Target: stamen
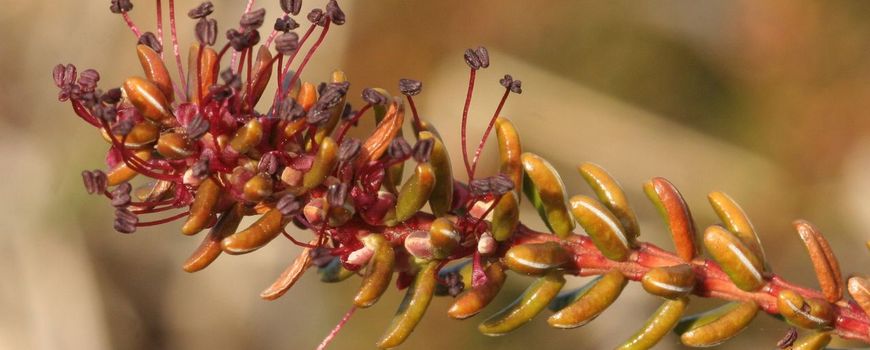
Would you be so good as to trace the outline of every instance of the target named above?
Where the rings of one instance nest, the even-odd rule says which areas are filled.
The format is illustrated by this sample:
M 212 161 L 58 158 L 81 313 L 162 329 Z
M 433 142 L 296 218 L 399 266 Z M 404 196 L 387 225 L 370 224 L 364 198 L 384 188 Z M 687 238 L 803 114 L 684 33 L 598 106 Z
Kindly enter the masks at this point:
M 475 152 L 471 167 L 471 177 L 474 176 L 479 159 L 480 155 L 487 140 L 491 132 L 495 122 L 501 111 L 505 103 L 507 98 L 511 91 L 510 88 L 506 88 L 504 93 L 499 103 L 495 112 L 492 116 Z
M 288 86 L 292 86 L 300 76 L 308 62 L 319 47 L 325 38 L 325 37 L 328 32 L 331 22 L 327 21 L 323 26 L 323 30 L 317 40 L 309 50 L 294 75 L 289 82 Z M 306 32 L 306 37 L 308 34 Z
M 132 20 L 129 15 L 128 12 L 125 11 L 121 13 L 122 17 L 127 25 L 131 30 L 138 39 L 141 35 L 141 31 L 139 29 Z
M 163 31 L 162 8 L 162 0 L 156 0 L 156 8 L 157 36 L 158 42 L 163 46 Z M 160 55 L 161 59 L 165 58 L 161 49 Z
M 175 8 L 174 0 L 169 0 L 169 13 L 170 21 L 171 39 L 180 81 L 182 86 L 182 92 L 186 93 L 188 91 L 188 87 L 183 68 L 182 61 L 179 49 L 178 38 L 176 29 Z M 189 96 L 185 95 L 182 100 L 189 101 Z
M 140 222 L 136 224 L 137 227 L 141 227 L 154 226 L 174 221 L 189 215 L 189 211 L 184 211 L 184 212 L 177 214 L 173 216 L 158 220 L 147 222 Z
M 336 326 L 327 336 L 321 343 L 317 348 L 317 350 L 324 350 L 349 320 L 356 310 L 356 306 L 352 306 Z
M 317 246 L 302 242 L 299 241 L 292 237 L 286 230 L 287 229 L 282 229 L 282 235 L 289 240 L 295 245 L 305 248 L 317 248 Z
M 469 181 L 473 179 L 473 172 L 468 158 L 467 145 L 467 119 L 469 108 L 471 103 L 476 75 L 477 69 L 471 68 L 466 99 L 463 111 L 461 123 L 461 144 L 464 163 L 466 168 Z

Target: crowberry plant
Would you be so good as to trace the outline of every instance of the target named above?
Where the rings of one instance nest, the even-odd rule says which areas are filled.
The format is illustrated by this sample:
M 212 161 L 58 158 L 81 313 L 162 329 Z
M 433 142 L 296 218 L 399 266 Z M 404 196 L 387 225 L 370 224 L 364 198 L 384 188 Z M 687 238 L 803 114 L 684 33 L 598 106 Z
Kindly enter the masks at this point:
M 423 316 L 433 295 L 456 298 L 447 315 L 462 320 L 481 312 L 496 297 L 510 272 L 538 277 L 516 301 L 492 315 L 477 326 L 482 334 L 496 336 L 512 332 L 548 308 L 555 311 L 546 321 L 555 328 L 575 328 L 590 322 L 616 301 L 628 281 L 639 281 L 646 292 L 662 298 L 662 306 L 622 349 L 650 349 L 668 332 L 675 331 L 686 346 L 716 346 L 741 332 L 761 310 L 782 319 L 807 333 L 800 339 L 794 329 L 776 345 L 798 349 L 822 349 L 834 335 L 870 343 L 870 278 L 856 276 L 844 279 L 838 261 L 819 229 L 800 219 L 793 224 L 808 250 L 821 290 L 790 284 L 772 271 L 752 224 L 737 203 L 723 192 L 710 193 L 708 199 L 722 223 L 698 231 L 678 188 L 664 178 L 652 178 L 643 188 L 665 222 L 673 238 L 674 252 L 637 240 L 641 229 L 621 187 L 603 168 L 587 162 L 577 168 L 596 196 L 568 196 L 559 174 L 543 157 L 523 151 L 518 131 L 500 111 L 511 94 L 522 94 L 522 82 L 507 74 L 499 81 L 505 92 L 472 154 L 467 151 L 468 113 L 478 72 L 490 66 L 489 52 L 482 46 L 463 53 L 470 73 L 461 126 L 462 164 L 468 183 L 454 179 L 454 167 L 436 128 L 418 115 L 413 97 L 423 92 L 423 82 L 401 78 L 397 97 L 380 88 L 361 89 L 364 105 L 355 110 L 345 101 L 352 88 L 341 70 L 317 85 L 304 81 L 301 75 L 332 27 L 344 24 L 347 18 L 335 0 L 299 19 L 301 0 L 281 0 L 283 12 L 265 32 L 266 11 L 249 2 L 237 25 L 225 31 L 225 40 L 218 40 L 218 24 L 207 1 L 188 11 L 197 41 L 190 46 L 184 66 L 177 35 L 175 2 L 168 0 L 171 43 L 164 43 L 161 0 L 157 0 L 157 33 L 143 32 L 127 14 L 134 8 L 130 0 L 112 0 L 109 8 L 126 22 L 136 38 L 136 48 L 143 72 L 127 79 L 118 87 L 99 89 L 100 73 L 91 69 L 79 72 L 73 64 L 59 65 L 52 71 L 60 101 L 70 103 L 76 115 L 98 130 L 109 145 L 107 169 L 82 172 L 86 192 L 106 197 L 115 209 L 114 228 L 122 234 L 183 219 L 182 233 L 191 236 L 207 229 L 201 244 L 182 266 L 189 273 L 203 269 L 222 254 L 248 254 L 282 236 L 305 249 L 260 297 L 271 300 L 283 296 L 306 271 L 317 268 L 324 282 L 336 282 L 360 275 L 361 285 L 350 310 L 320 346 L 325 347 L 357 309 L 375 305 L 397 274 L 397 287 L 408 291 L 377 347 L 390 349 L 403 343 Z M 477 177 L 482 148 L 494 130 L 501 164 L 497 176 Z M 550 232 L 537 232 L 519 222 L 519 208 L 523 195 L 537 210 Z M 700 315 L 683 317 L 691 296 L 722 299 L 725 305 Z M 352 138 L 346 133 L 369 114 L 378 124 L 365 139 Z M 559 294 L 568 276 L 598 276 L 584 288 Z M 258 216 L 252 226 L 238 230 L 244 216 Z M 174 80 L 164 59 L 168 57 L 179 69 Z M 406 109 L 410 109 L 410 138 L 404 134 Z M 274 77 L 279 87 L 267 94 L 266 87 Z M 300 36 L 300 22 L 308 22 Z M 300 48 L 313 41 L 305 53 Z M 578 224 L 586 234 L 576 234 Z

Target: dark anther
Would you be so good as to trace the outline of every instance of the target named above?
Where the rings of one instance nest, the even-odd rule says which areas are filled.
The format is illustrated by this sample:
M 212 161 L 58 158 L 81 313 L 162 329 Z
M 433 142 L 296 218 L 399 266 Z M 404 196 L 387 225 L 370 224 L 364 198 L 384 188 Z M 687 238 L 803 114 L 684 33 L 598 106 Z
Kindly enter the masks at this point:
M 102 194 L 106 190 L 107 184 L 107 177 L 105 173 L 100 170 L 94 170 L 92 171 L 83 171 L 81 175 L 82 175 L 83 182 L 86 190 L 89 194 Z
M 285 120 L 296 120 L 305 115 L 305 112 L 302 106 L 298 104 L 293 98 L 288 98 L 281 101 L 278 106 L 277 111 L 277 118 Z
M 237 51 L 241 51 L 248 48 L 252 47 L 258 43 L 260 39 L 260 35 L 257 30 L 253 30 L 242 32 L 240 32 L 235 29 L 231 29 L 227 31 L 226 37 L 229 41 L 232 48 Z
M 325 7 L 325 11 L 331 20 L 333 24 L 339 25 L 343 25 L 346 21 L 346 16 L 344 12 L 340 8 L 336 0 L 330 0 Z
M 77 75 L 77 70 L 75 66 L 71 64 L 64 65 L 58 64 L 53 70 L 52 75 L 55 83 L 57 87 L 62 88 L 70 85 L 74 83 L 76 79 Z
M 264 8 L 262 8 L 243 14 L 239 22 L 241 27 L 246 31 L 256 30 L 260 28 L 264 22 L 266 11 Z
M 297 15 L 301 12 L 302 0 L 280 0 L 280 5 L 282 9 L 285 13 L 289 13 L 293 15 Z
M 472 195 L 479 197 L 484 196 L 492 192 L 491 188 L 491 184 L 488 178 L 483 178 L 479 179 L 475 179 L 469 182 L 468 186 L 470 191 Z
M 209 1 L 203 2 L 195 8 L 191 9 L 188 13 L 188 17 L 192 19 L 198 19 L 203 18 L 213 13 L 214 8 L 213 4 Z
M 204 153 L 191 167 L 191 174 L 194 178 L 203 179 L 210 174 L 210 158 Z
M 291 194 L 286 194 L 278 200 L 276 204 L 276 208 L 280 211 L 283 216 L 287 217 L 295 215 L 300 210 L 301 206 L 299 202 L 295 196 Z
M 120 100 L 122 96 L 121 88 L 113 88 L 105 92 L 100 98 L 101 102 L 113 105 L 117 104 Z
M 425 163 L 429 161 L 432 151 L 434 144 L 434 139 L 424 139 L 426 140 L 421 140 L 416 143 L 413 150 L 413 157 L 417 162 L 421 163 Z
M 340 83 L 332 83 L 324 85 L 320 97 L 314 106 L 315 109 L 327 110 L 331 109 L 340 103 L 347 93 L 350 83 L 348 82 L 344 82 Z
M 293 53 L 298 50 L 299 46 L 299 39 L 298 35 L 294 32 L 287 32 L 278 36 L 275 40 L 275 47 L 278 52 L 285 55 L 289 55 Z
M 489 65 L 489 57 L 488 52 L 486 48 L 481 46 L 476 49 L 467 49 L 464 54 L 464 58 L 469 67 L 475 70 L 483 68 L 487 68 Z
M 330 264 L 333 260 L 338 259 L 338 257 L 333 256 L 328 248 L 323 247 L 319 247 L 312 250 L 309 254 L 311 258 L 313 265 L 319 268 L 325 267 Z
M 274 27 L 274 30 L 286 33 L 299 27 L 299 25 L 293 18 L 287 17 L 281 17 L 276 20 Z
M 385 105 L 389 101 L 388 97 L 376 90 L 371 88 L 367 88 L 362 91 L 362 98 L 368 103 L 374 105 Z
M 116 209 L 115 214 L 114 226 L 115 230 L 121 233 L 129 234 L 135 232 L 139 220 L 137 216 L 128 210 L 123 208 L 118 208 L 120 209 Z
M 792 347 L 798 336 L 798 333 L 795 327 L 790 327 L 784 337 L 777 342 L 777 347 L 780 349 L 787 349 Z
M 186 131 L 187 135 L 190 140 L 197 140 L 205 133 L 210 129 L 210 123 L 206 120 L 205 120 L 201 114 L 196 114 L 191 120 L 186 127 Z
M 132 186 L 128 182 L 124 182 L 114 188 L 111 192 L 112 196 L 111 203 L 114 207 L 119 208 L 127 207 L 131 201 L 131 194 Z
M 260 159 L 258 163 L 258 170 L 263 173 L 270 175 L 275 175 L 280 167 L 280 163 L 278 158 L 274 153 L 270 152 L 263 155 Z
M 412 152 L 412 148 L 404 138 L 400 136 L 398 136 L 392 140 L 388 148 L 388 154 L 391 158 L 396 159 L 406 159 L 410 156 Z
M 490 178 L 490 187 L 494 194 L 498 195 L 502 195 L 514 189 L 515 185 L 509 177 L 501 173 L 497 175 Z
M 330 112 L 327 110 L 316 108 L 311 108 L 306 115 L 306 122 L 311 125 L 319 125 L 327 121 L 330 116 Z
M 447 289 L 448 293 L 451 297 L 455 297 L 459 295 L 463 291 L 465 286 L 462 280 L 462 276 L 457 272 L 450 272 L 445 274 L 443 281 Z
M 337 183 L 329 186 L 327 192 L 326 198 L 329 205 L 335 207 L 340 206 L 344 204 L 347 198 L 348 192 L 348 185 L 345 183 Z
M 407 96 L 413 96 L 417 95 L 421 92 L 422 88 L 422 82 L 417 80 L 409 79 L 403 79 L 405 78 L 399 80 L 399 89 L 401 93 Z
M 512 76 L 507 73 L 503 78 L 498 81 L 504 87 L 514 93 L 518 94 L 522 93 L 522 82 L 519 80 L 514 80 Z
M 328 19 L 327 18 L 324 14 L 323 10 L 315 8 L 307 16 L 307 18 L 310 22 L 321 26 L 325 25 Z
M 218 29 L 217 22 L 215 19 L 200 18 L 197 22 L 195 26 L 195 35 L 199 43 L 205 45 L 212 46 L 216 41 L 217 33 Z
M 132 10 L 133 6 L 132 2 L 129 0 L 111 0 L 110 11 L 116 14 L 120 14 L 124 12 L 128 12 Z
M 84 92 L 92 92 L 96 87 L 100 79 L 100 75 L 96 70 L 92 69 L 87 69 L 79 75 L 78 83 Z
M 117 122 L 112 128 L 112 134 L 119 136 L 123 136 L 129 134 L 135 124 L 131 118 L 125 118 L 127 119 L 122 119 Z
M 66 67 L 62 64 L 57 64 L 52 71 L 52 78 L 55 84 L 58 88 L 60 88 L 66 85 L 64 81 L 64 76 L 66 72 Z
M 150 32 L 144 32 L 138 39 L 137 44 L 149 46 L 153 50 L 158 53 L 162 52 L 163 48 L 162 45 L 154 33 Z
M 353 138 L 348 138 L 343 140 L 340 146 L 338 156 L 340 162 L 345 163 L 350 161 L 356 157 L 359 153 L 361 148 L 361 143 L 359 139 Z

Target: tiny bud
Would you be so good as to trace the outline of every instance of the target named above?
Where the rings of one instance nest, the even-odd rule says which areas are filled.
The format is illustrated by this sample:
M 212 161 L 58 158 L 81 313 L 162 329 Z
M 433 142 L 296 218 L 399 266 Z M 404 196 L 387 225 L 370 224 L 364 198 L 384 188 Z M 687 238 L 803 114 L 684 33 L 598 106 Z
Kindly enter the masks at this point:
M 277 19 L 274 26 L 274 30 L 286 33 L 299 27 L 299 25 L 293 18 L 287 17 L 282 17 Z
M 343 163 L 348 162 L 353 159 L 359 154 L 361 147 L 361 143 L 359 139 L 353 138 L 348 138 L 343 140 L 340 146 L 339 151 L 339 161 Z
M 217 22 L 215 19 L 200 18 L 195 26 L 195 35 L 197 39 L 200 44 L 205 45 L 212 46 L 216 41 L 217 33 L 218 29 Z
M 329 17 L 331 19 L 332 23 L 337 25 L 341 25 L 345 24 L 346 20 L 346 16 L 344 12 L 340 8 L 336 0 L 330 0 L 325 7 L 326 13 Z
M 433 149 L 434 143 L 434 139 L 425 139 L 417 142 L 414 147 L 413 154 L 414 159 L 419 163 L 425 163 L 429 161 Z
M 497 245 L 495 240 L 489 232 L 484 232 L 481 236 L 478 242 L 477 250 L 479 254 L 486 256 L 492 254 L 495 250 Z
M 413 150 L 406 140 L 402 136 L 398 136 L 392 140 L 388 148 L 388 154 L 391 158 L 399 160 L 403 160 L 408 158 L 411 154 Z
M 144 32 L 138 39 L 137 44 L 144 45 L 149 47 L 157 53 L 161 53 L 163 49 L 162 45 L 154 33 L 150 32 Z
M 110 10 L 112 13 L 119 14 L 126 12 L 132 11 L 133 5 L 130 0 L 111 0 Z
M 300 207 L 300 203 L 294 195 L 290 194 L 286 194 L 277 201 L 276 207 L 282 214 L 283 216 L 287 217 L 295 215 L 299 211 Z
M 264 22 L 266 11 L 264 8 L 262 8 L 243 14 L 239 23 L 242 28 L 246 31 L 255 30 L 260 28 Z
M 399 89 L 401 93 L 407 96 L 413 96 L 417 95 L 421 92 L 422 88 L 422 82 L 417 80 L 409 79 L 399 79 Z
M 191 9 L 188 13 L 188 17 L 192 19 L 200 19 L 205 17 L 213 13 L 214 9 L 214 5 L 209 1 L 204 1 L 199 5 L 195 8 Z
M 83 92 L 92 92 L 96 87 L 100 79 L 100 75 L 96 70 L 92 69 L 87 69 L 80 74 L 78 82 Z
M 280 0 L 280 5 L 282 9 L 285 13 L 289 13 L 293 15 L 297 15 L 301 12 L 302 0 Z
M 324 204 L 324 198 L 315 198 L 307 203 L 302 210 L 303 215 L 308 222 L 313 226 L 319 226 L 323 224 L 325 219 Z
M 270 152 L 263 155 L 260 159 L 258 165 L 258 170 L 263 173 L 267 174 L 271 176 L 276 174 L 280 165 L 279 159 L 274 153 Z
M 362 91 L 362 98 L 368 103 L 374 105 L 384 105 L 388 103 L 389 98 L 376 90 L 371 88 L 367 88 Z
M 114 207 L 119 208 L 128 206 L 131 202 L 131 198 L 130 194 L 132 187 L 128 182 L 124 182 L 113 189 L 111 193 L 112 195 L 111 203 Z
M 327 192 L 327 203 L 331 206 L 335 207 L 340 206 L 344 204 L 347 198 L 348 190 L 348 185 L 344 183 L 338 183 L 329 186 Z

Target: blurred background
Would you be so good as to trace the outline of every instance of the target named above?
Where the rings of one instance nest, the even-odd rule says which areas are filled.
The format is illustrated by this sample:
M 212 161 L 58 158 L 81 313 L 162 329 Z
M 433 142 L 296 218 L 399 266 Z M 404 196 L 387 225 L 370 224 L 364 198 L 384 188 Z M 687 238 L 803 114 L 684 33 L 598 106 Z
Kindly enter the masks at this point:
M 524 94 L 511 96 L 503 112 L 518 125 L 526 149 L 544 155 L 559 169 L 571 194 L 589 192 L 573 168 L 581 161 L 593 161 L 610 170 L 626 188 L 640 216 L 644 239 L 670 248 L 665 228 L 642 194 L 639 184 L 653 176 L 669 177 L 688 199 L 700 229 L 717 222 L 705 199 L 708 191 L 724 190 L 742 204 L 756 225 L 775 271 L 806 286 L 817 286 L 806 254 L 790 222 L 804 217 L 823 229 L 839 257 L 845 274 L 866 272 L 870 257 L 864 246 L 870 225 L 870 92 L 870 3 L 861 1 L 553 1 L 538 5 L 528 1 L 340 1 L 348 16 L 347 25 L 334 28 L 303 77 L 317 83 L 336 67 L 347 71 L 355 103 L 362 87 L 383 87 L 395 92 L 399 77 L 423 79 L 424 91 L 416 100 L 423 116 L 436 125 L 450 146 L 455 165 L 461 164 L 458 130 L 468 73 L 461 55 L 466 48 L 484 45 L 490 49 L 492 66 L 480 72 L 471 111 L 470 138 L 477 140 L 503 91 L 497 82 L 506 72 L 523 81 Z M 298 249 L 282 239 L 251 255 L 223 256 L 205 271 L 188 275 L 180 266 L 200 240 L 178 234 L 178 224 L 140 230 L 130 236 L 112 230 L 112 210 L 104 200 L 87 196 L 81 185 L 80 170 L 102 168 L 106 144 L 63 103 L 59 103 L 49 74 L 54 64 L 70 62 L 102 72 L 102 87 L 117 86 L 128 76 L 141 74 L 134 50 L 135 39 L 118 16 L 108 12 L 109 1 L 44 1 L 6 0 L 0 13 L 0 76 L 7 83 L 0 91 L 0 153 L 3 158 L 0 263 L 0 349 L 313 349 L 349 308 L 358 280 L 323 285 L 312 272 L 277 302 L 261 301 L 257 296 L 295 256 Z M 476 332 L 476 324 L 520 293 L 530 280 L 512 275 L 497 301 L 480 316 L 466 321 L 450 321 L 445 312 L 451 300 L 435 299 L 427 316 L 402 348 L 510 349 L 545 348 L 608 349 L 630 336 L 660 303 L 633 283 L 615 306 L 586 327 L 564 332 L 547 328 L 542 316 L 509 336 L 491 339 Z M 404 293 L 392 290 L 373 308 L 357 312 L 334 342 L 332 349 L 373 348 Z M 743 335 L 720 349 L 773 348 L 788 326 L 761 314 Z M 221 32 L 235 24 L 245 5 L 241 0 L 214 1 Z M 131 15 L 144 30 L 154 30 L 154 9 L 151 1 L 138 1 Z M 182 15 L 199 2 L 179 1 L 181 47 L 192 42 L 192 22 Z M 267 27 L 280 11 L 275 0 L 257 3 L 268 10 Z M 488 147 L 481 170 L 494 174 L 494 147 Z M 669 335 L 656 349 L 681 349 L 677 336 Z M 718 303 L 695 298 L 691 311 L 703 311 Z M 543 227 L 531 210 L 523 218 L 534 227 Z M 324 3 L 307 0 L 302 13 Z M 570 285 L 581 285 L 584 279 L 572 278 Z M 835 340 L 834 346 L 857 345 Z

